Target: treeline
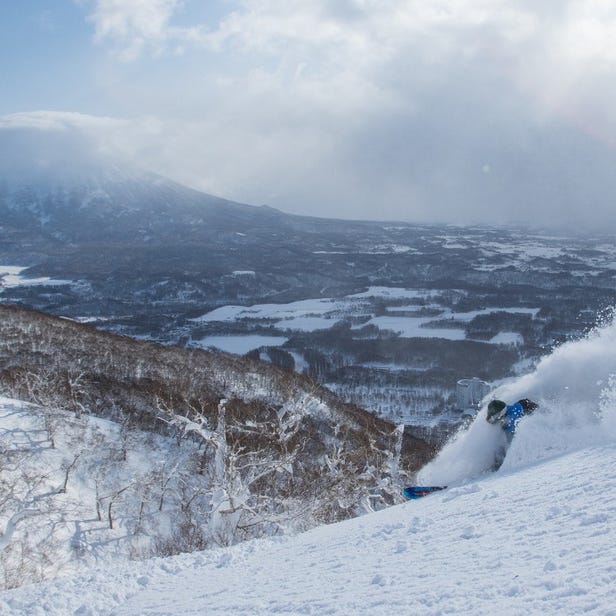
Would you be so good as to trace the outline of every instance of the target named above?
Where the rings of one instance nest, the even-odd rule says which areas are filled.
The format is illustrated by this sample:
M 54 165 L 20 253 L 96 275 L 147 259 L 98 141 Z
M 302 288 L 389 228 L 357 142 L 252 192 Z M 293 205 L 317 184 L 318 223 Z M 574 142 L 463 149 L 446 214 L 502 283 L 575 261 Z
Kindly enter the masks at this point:
M 331 422 L 343 429 L 355 447 L 374 439 L 381 444 L 387 439 L 392 426 L 358 407 L 342 403 L 334 394 L 305 376 L 245 357 L 196 349 L 184 349 L 141 341 L 100 331 L 88 326 L 15 306 L 0 305 L 0 383 L 19 397 L 37 402 L 54 396 L 70 409 L 116 419 L 120 408 L 141 429 L 163 429 L 155 402 L 162 400 L 179 414 L 187 415 L 196 404 L 214 421 L 220 399 L 227 398 L 229 413 L 239 421 L 263 417 L 286 406 L 309 403 L 305 415 Z M 404 458 L 412 468 L 425 459 L 426 452 L 418 453 L 421 443 L 402 451 Z
M 362 369 L 361 364 L 390 363 L 408 367 L 406 384 L 420 386 L 437 385 L 449 388 L 462 376 L 471 375 L 490 381 L 507 376 L 511 367 L 520 357 L 519 351 L 513 348 L 471 340 L 454 341 L 436 338 L 402 338 L 397 336 L 380 334 L 377 338 L 357 338 L 357 332 L 345 325 L 322 332 L 312 332 L 310 336 L 298 335 L 291 338 L 284 348 L 295 349 L 305 348 L 303 355 L 309 366 L 308 373 L 321 382 L 331 381 L 342 382 L 349 372 L 364 375 L 366 379 L 372 379 L 374 370 Z M 425 371 L 412 374 L 416 369 Z

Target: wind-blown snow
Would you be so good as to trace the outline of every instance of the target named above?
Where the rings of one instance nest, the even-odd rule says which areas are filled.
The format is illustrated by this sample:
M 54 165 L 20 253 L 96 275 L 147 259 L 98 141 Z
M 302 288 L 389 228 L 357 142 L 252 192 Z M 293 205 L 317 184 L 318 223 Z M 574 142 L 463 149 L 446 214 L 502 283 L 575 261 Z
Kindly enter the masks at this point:
M 356 519 L 316 529 L 299 536 L 254 541 L 224 549 L 93 570 L 83 574 L 0 593 L 0 614 L 224 615 L 308 614 L 363 615 L 509 614 L 514 615 L 572 614 L 615 615 L 616 595 L 616 325 L 612 322 L 580 341 L 564 344 L 541 362 L 533 373 L 503 384 L 492 394 L 510 401 L 527 395 L 542 404 L 536 414 L 523 420 L 503 466 L 497 473 L 485 474 L 500 432 L 485 421 L 485 411 L 419 475 L 421 479 L 457 482 L 453 487 L 428 497 Z

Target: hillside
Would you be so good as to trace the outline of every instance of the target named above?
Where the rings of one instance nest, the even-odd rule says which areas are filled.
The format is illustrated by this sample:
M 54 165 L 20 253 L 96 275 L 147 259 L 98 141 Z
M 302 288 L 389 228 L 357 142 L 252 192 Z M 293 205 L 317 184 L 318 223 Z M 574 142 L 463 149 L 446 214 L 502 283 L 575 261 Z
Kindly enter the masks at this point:
M 345 522 L 324 526 L 294 537 L 262 539 L 227 548 L 90 570 L 86 573 L 1 593 L 0 610 L 2 614 L 195 614 L 256 615 L 276 613 L 382 614 L 403 613 L 424 615 L 450 612 L 469 614 L 542 614 L 551 613 L 611 615 L 616 597 L 614 516 L 616 511 L 616 358 L 613 353 L 616 324 L 608 323 L 582 340 L 565 344 L 544 359 L 533 373 L 502 385 L 498 395 L 528 390 L 543 406 L 523 422 L 501 470 L 486 475 L 484 451 L 477 447 L 477 436 L 489 427 L 482 415 L 421 472 L 424 479 L 448 472 L 451 485 L 447 491 Z
M 448 612 L 481 616 L 488 614 L 575 614 L 612 615 L 616 592 L 614 517 L 616 497 L 616 448 L 613 443 L 593 446 L 474 481 L 419 501 L 396 506 L 369 516 L 315 529 L 299 536 L 276 540 L 260 540 L 229 548 L 102 569 L 84 575 L 0 594 L 0 611 L 4 614 L 31 614 L 43 609 L 48 616 L 72 614 L 173 615 L 206 614 L 225 616 L 283 614 L 389 615 L 394 613 L 428 615 Z
M 98 560 L 142 558 L 236 543 L 251 538 L 297 531 L 384 507 L 398 499 L 401 482 L 433 454 L 426 444 L 361 409 L 341 402 L 335 395 L 305 377 L 244 357 L 164 346 L 97 331 L 91 327 L 20 308 L 0 305 L 0 390 L 33 404 L 5 401 L 0 418 L 0 449 L 7 465 L 0 467 L 0 482 L 4 496 L 0 504 L 0 518 L 5 529 L 17 528 L 0 561 L 3 586 L 9 587 L 74 570 Z
M 13 394 L 36 403 L 55 403 L 77 412 L 83 411 L 116 420 L 125 416 L 130 424 L 143 428 L 162 428 L 158 418 L 164 405 L 176 413 L 187 415 L 197 407 L 210 421 L 215 415 L 221 398 L 227 399 L 228 411 L 238 419 L 256 419 L 271 412 L 283 415 L 292 411 L 301 415 L 301 419 L 318 427 L 320 436 L 336 434 L 353 435 L 354 445 L 360 449 L 372 438 L 377 446 L 388 443 L 394 426 L 353 405 L 346 404 L 329 391 L 308 378 L 247 357 L 203 350 L 190 350 L 141 341 L 96 330 L 89 326 L 14 306 L 0 305 L 0 383 Z M 432 455 L 421 442 L 405 435 L 402 452 L 407 467 L 416 468 Z

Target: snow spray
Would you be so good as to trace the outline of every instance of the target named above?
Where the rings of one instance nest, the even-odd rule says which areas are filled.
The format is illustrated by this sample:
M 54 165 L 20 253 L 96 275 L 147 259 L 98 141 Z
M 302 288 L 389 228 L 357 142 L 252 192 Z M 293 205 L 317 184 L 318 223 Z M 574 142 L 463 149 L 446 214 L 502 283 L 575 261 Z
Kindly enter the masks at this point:
M 493 391 L 483 400 L 483 407 L 473 423 L 465 430 L 458 432 L 445 446 L 439 454 L 418 473 L 417 481 L 422 484 L 451 485 L 476 478 L 491 469 L 496 451 L 505 444 L 505 436 L 500 427 L 486 423 L 486 407 L 491 399 L 501 399 L 511 404 L 522 398 L 529 398 L 539 403 L 539 409 L 521 421 L 501 469 L 505 471 L 524 466 L 577 449 L 616 440 L 616 319 L 612 316 L 582 339 L 564 343 L 547 356 L 541 359 L 532 373 L 508 380 Z

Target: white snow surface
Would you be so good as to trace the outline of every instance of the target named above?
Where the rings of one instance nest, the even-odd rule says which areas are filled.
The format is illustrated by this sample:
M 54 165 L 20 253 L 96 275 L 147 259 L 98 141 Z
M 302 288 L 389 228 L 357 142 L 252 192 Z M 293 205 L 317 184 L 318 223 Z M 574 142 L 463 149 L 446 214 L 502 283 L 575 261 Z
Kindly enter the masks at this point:
M 440 292 L 430 289 L 411 289 L 374 286 L 362 293 L 348 295 L 340 299 L 328 298 L 315 298 L 296 301 L 284 304 L 258 304 L 250 306 L 225 305 L 192 320 L 200 324 L 266 321 L 279 331 L 285 333 L 290 331 L 309 332 L 329 329 L 351 316 L 368 317 L 367 321 L 351 326 L 355 330 L 371 324 L 382 330 L 393 331 L 404 337 L 439 338 L 454 340 L 464 340 L 466 336 L 464 324 L 472 321 L 475 317 L 500 312 L 507 312 L 515 314 L 527 314 L 534 318 L 539 313 L 539 308 L 492 307 L 466 312 L 455 312 L 432 302 L 428 307 L 440 310 L 440 315 L 427 317 L 408 316 L 399 312 L 418 310 L 420 303 L 403 306 L 387 307 L 387 315 L 376 316 L 368 301 L 379 298 L 424 301 Z M 497 337 L 489 342 L 497 344 L 513 344 L 511 336 L 507 336 L 502 339 Z M 226 350 L 230 350 L 223 337 L 222 346 L 208 341 L 209 345 Z M 451 321 L 448 327 L 441 327 L 434 321 Z M 514 343 L 522 341 L 519 336 Z M 455 322 L 458 327 L 450 327 Z
M 14 266 L 0 265 L 0 292 L 3 287 L 7 288 L 11 287 L 45 285 L 66 285 L 71 284 L 71 281 L 65 280 L 58 280 L 47 277 L 29 278 L 21 275 L 28 268 L 19 266 Z
M 485 421 L 485 411 L 420 474 L 420 481 L 446 481 L 451 486 L 445 491 L 342 523 L 317 528 L 302 535 L 260 540 L 205 552 L 101 568 L 0 594 L 0 614 L 40 615 L 259 615 L 263 614 L 408 615 L 462 614 L 469 615 L 587 614 L 615 616 L 616 612 L 616 327 L 612 322 L 583 340 L 565 344 L 543 360 L 532 374 L 504 383 L 492 395 L 510 401 L 526 395 L 540 402 L 540 409 L 522 422 L 502 468 L 496 473 L 485 472 L 500 432 Z
M 493 344 L 501 344 L 510 345 L 514 346 L 523 344 L 524 339 L 522 335 L 516 332 L 501 332 L 492 338 L 488 341 Z
M 366 323 L 361 325 L 374 325 L 382 330 L 389 330 L 398 333 L 403 337 L 408 338 L 418 337 L 423 338 L 442 338 L 452 340 L 465 340 L 465 333 L 464 329 L 454 329 L 425 327 L 435 318 L 408 317 L 402 316 L 376 316 Z
M 432 615 L 449 613 L 471 615 L 583 614 L 613 615 L 616 598 L 616 546 L 614 528 L 616 509 L 616 447 L 612 444 L 587 448 L 507 473 L 500 473 L 415 501 L 343 523 L 318 528 L 296 537 L 255 541 L 230 548 L 124 565 L 3 593 L 0 597 L 0 614 L 41 614 L 190 615 L 323 614 Z
M 317 298 L 292 302 L 285 304 L 259 304 L 247 307 L 230 305 L 221 307 L 193 320 L 198 322 L 205 323 L 218 321 L 227 322 L 248 318 L 253 319 L 291 319 L 303 316 L 326 315 L 341 309 L 341 304 L 330 298 Z
M 229 335 L 209 336 L 205 337 L 198 341 L 194 341 L 192 344 L 204 348 L 213 347 L 230 353 L 241 354 L 245 354 L 252 350 L 257 349 L 263 346 L 281 346 L 287 342 L 289 338 L 277 336 L 269 336 L 254 334 L 246 335 Z

